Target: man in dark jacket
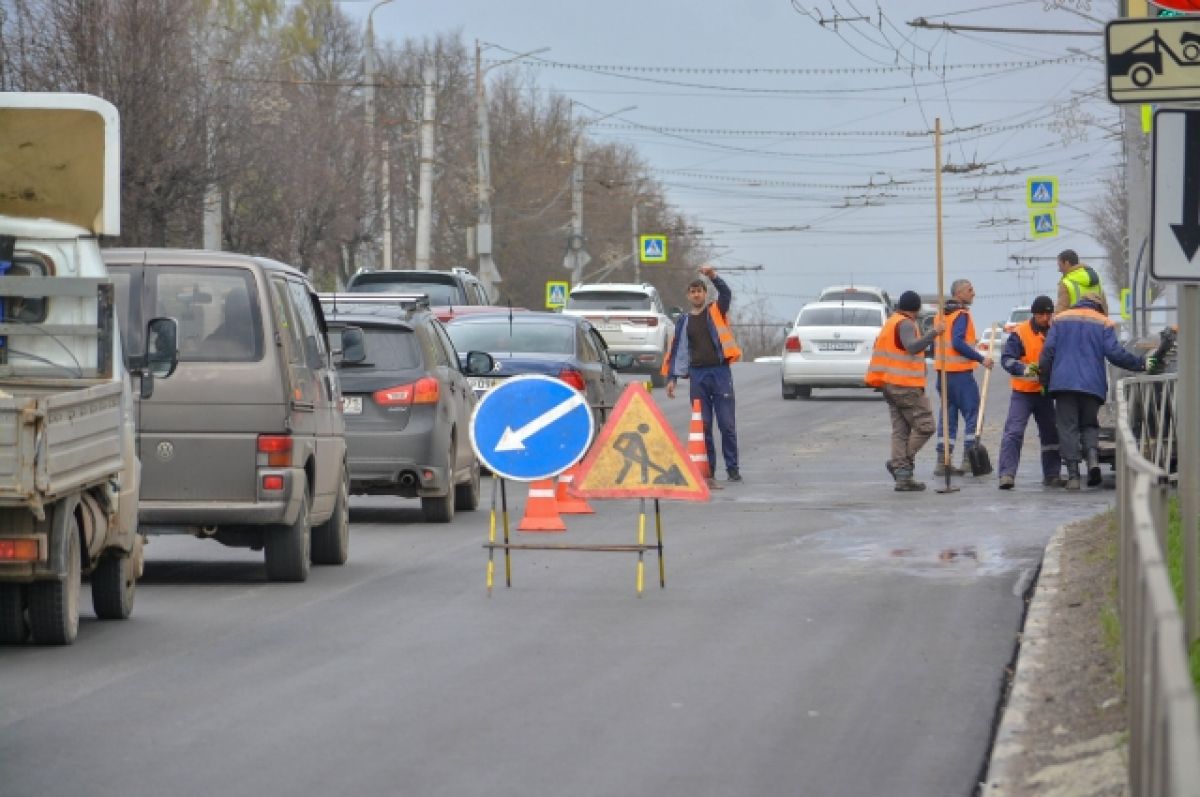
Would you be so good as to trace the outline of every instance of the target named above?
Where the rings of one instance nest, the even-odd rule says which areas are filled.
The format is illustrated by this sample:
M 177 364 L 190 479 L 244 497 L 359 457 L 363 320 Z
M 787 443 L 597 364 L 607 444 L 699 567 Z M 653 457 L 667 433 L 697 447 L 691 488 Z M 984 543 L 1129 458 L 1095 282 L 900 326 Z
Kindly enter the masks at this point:
M 730 363 L 741 359 L 741 351 L 734 340 L 727 318 L 732 299 L 731 289 L 711 265 L 700 267 L 700 274 L 711 282 L 717 293 L 716 302 L 709 301 L 707 284 L 704 279 L 694 278 L 688 285 L 689 312 L 677 319 L 672 343 L 661 372 L 667 378 L 666 389 L 668 398 L 674 399 L 678 378 L 690 379 L 690 398 L 700 402 L 709 473 L 715 475 L 716 457 L 712 425 L 715 416 L 721 435 L 721 448 L 729 481 L 741 482 L 735 421 L 735 394 Z
M 1054 304 L 1048 296 L 1037 296 L 1031 304 L 1031 317 L 1018 325 L 1005 342 L 1000 364 L 1011 376 L 1012 391 L 1008 413 L 1004 426 L 998 463 L 999 489 L 1009 490 L 1014 487 L 1026 428 L 1030 417 L 1035 418 L 1041 447 L 1043 486 L 1062 487 L 1064 483 L 1060 476 L 1061 460 L 1053 399 L 1043 392 L 1038 378 L 1039 360 L 1054 310 Z
M 1058 314 L 1048 332 L 1039 360 L 1040 380 L 1055 401 L 1056 421 L 1061 453 L 1067 468 L 1067 490 L 1080 490 L 1080 461 L 1086 459 L 1088 467 L 1087 486 L 1098 486 L 1101 482 L 1098 444 L 1099 434 L 1098 411 L 1108 395 L 1105 360 L 1128 371 L 1145 371 L 1147 366 L 1146 359 L 1123 349 L 1118 341 L 1113 323 L 1102 311 L 1102 304 L 1094 297 L 1086 296 L 1069 309 Z

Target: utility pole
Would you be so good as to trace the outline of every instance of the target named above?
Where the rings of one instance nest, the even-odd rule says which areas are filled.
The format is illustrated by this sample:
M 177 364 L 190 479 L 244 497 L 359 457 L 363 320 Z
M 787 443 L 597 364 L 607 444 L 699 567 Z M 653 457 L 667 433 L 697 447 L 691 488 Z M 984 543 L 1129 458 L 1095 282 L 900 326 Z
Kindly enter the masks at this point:
M 640 255 L 639 236 L 638 197 L 635 195 L 632 206 L 631 215 L 632 241 L 632 250 L 635 280 L 636 284 L 641 282 L 640 267 L 641 259 Z
M 430 270 L 431 246 L 433 167 L 435 136 L 435 95 L 436 69 L 432 63 L 424 68 L 424 99 L 420 143 L 419 198 L 417 215 L 415 267 L 418 270 Z
M 393 240 L 390 193 L 390 149 L 388 136 L 384 133 L 381 142 L 381 212 L 383 227 L 383 254 L 381 267 L 385 270 L 394 269 L 393 254 Z
M 218 53 L 224 37 L 214 15 L 207 44 L 210 106 L 206 115 L 205 130 L 206 162 L 209 178 L 205 188 L 202 218 L 202 244 L 204 249 L 215 251 L 221 249 L 222 242 L 223 198 L 221 188 L 216 179 L 217 164 L 216 151 L 217 104 L 215 100 L 219 92 L 223 97 L 224 89 L 221 80 Z
M 572 286 L 580 284 L 584 268 L 590 260 L 590 256 L 584 248 L 583 227 L 583 186 L 584 182 L 583 141 L 581 132 L 574 144 L 573 153 L 571 235 L 568 245 L 567 261 L 572 272 L 571 281 Z

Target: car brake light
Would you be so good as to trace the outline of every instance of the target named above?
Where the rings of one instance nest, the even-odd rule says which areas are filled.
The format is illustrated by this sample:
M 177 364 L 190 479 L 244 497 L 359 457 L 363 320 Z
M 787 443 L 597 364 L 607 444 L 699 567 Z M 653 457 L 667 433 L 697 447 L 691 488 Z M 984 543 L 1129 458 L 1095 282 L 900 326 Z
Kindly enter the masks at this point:
M 653 316 L 648 317 L 637 317 L 626 319 L 629 322 L 636 325 L 651 327 L 656 327 L 658 324 L 658 318 Z
M 272 467 L 286 467 L 291 465 L 293 441 L 290 435 L 265 435 L 258 435 L 257 444 L 257 450 L 260 455 L 265 455 L 265 463 L 262 456 L 258 464 Z
M 585 390 L 585 381 L 582 373 L 576 369 L 564 368 L 558 373 L 558 378 L 581 392 Z
M 437 403 L 440 396 L 440 385 L 434 377 L 423 377 L 415 382 L 386 388 L 373 393 L 373 399 L 378 405 L 387 407 Z
M 0 562 L 36 561 L 40 559 L 39 550 L 39 541 L 35 538 L 19 538 L 15 539 L 0 539 Z
M 801 344 L 798 336 L 792 336 L 786 337 L 785 346 L 786 351 L 794 352 L 798 352 L 802 350 Z

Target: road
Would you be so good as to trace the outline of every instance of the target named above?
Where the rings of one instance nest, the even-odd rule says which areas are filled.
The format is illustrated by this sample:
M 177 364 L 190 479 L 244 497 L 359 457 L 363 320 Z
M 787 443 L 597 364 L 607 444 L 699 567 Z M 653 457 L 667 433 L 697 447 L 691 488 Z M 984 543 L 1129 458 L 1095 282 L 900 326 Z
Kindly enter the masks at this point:
M 266 584 L 259 554 L 190 539 L 154 538 L 131 620 L 98 623 L 85 598 L 79 641 L 69 648 L 0 647 L 0 793 L 6 797 L 72 795 L 326 795 L 604 795 L 971 795 L 985 762 L 1005 672 L 1012 659 L 1024 593 L 1055 526 L 1110 507 L 1114 491 L 1042 491 L 1034 437 L 1029 439 L 1016 491 L 998 492 L 994 477 L 959 479 L 960 493 L 894 493 L 883 466 L 889 433 L 884 403 L 868 391 L 816 391 L 812 401 L 782 401 L 775 363 L 735 366 L 744 483 L 715 491 L 709 504 L 664 504 L 667 588 L 658 589 L 654 557 L 647 557 L 647 592 L 636 598 L 633 554 L 515 551 L 512 589 L 484 590 L 487 511 L 460 515 L 449 527 L 423 524 L 415 501 L 354 499 L 351 561 L 342 568 L 315 568 L 306 584 Z M 637 501 L 608 501 L 591 517 L 568 517 L 568 542 L 631 542 L 636 537 Z M 995 462 L 1008 387 L 1004 377 L 993 380 L 986 439 Z M 686 433 L 688 405 L 655 392 L 677 432 Z M 932 444 L 919 460 L 919 473 L 932 484 Z

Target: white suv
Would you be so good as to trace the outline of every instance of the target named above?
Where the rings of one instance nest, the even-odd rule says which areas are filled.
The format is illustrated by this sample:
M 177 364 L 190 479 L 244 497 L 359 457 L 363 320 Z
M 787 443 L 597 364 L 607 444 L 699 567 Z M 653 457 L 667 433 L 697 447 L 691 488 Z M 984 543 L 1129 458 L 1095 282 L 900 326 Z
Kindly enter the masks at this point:
M 661 366 L 673 339 L 674 323 L 665 312 L 657 290 L 650 284 L 618 283 L 579 284 L 571 290 L 563 314 L 585 317 L 600 333 L 613 354 L 630 355 L 628 366 L 624 362 L 618 370 L 651 375 L 652 384 L 661 387 L 666 381 L 660 374 Z

